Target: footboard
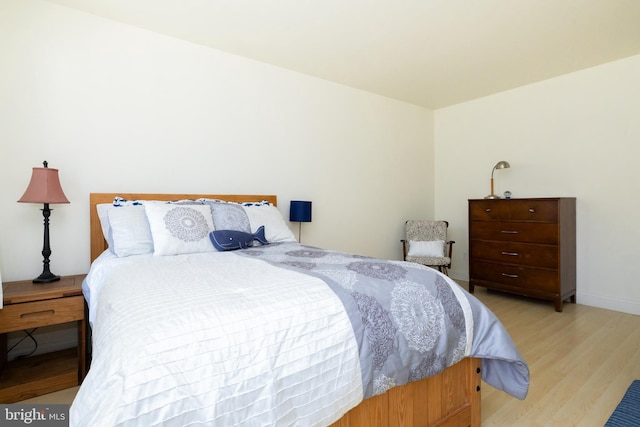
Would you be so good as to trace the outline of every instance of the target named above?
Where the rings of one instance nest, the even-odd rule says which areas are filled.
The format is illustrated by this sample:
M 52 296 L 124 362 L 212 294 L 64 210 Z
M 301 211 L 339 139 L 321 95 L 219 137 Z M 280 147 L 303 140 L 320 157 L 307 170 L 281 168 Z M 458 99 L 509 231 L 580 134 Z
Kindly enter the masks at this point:
M 331 426 L 336 427 L 424 427 L 437 426 L 476 427 L 481 425 L 481 394 L 480 390 L 481 380 L 481 359 L 466 358 L 435 376 L 394 388 L 383 394 L 367 399 Z

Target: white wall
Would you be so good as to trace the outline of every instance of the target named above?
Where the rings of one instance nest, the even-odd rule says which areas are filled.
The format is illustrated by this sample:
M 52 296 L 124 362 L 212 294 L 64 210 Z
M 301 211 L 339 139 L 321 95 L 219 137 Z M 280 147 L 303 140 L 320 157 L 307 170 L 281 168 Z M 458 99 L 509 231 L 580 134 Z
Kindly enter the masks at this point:
M 36 277 L 42 271 L 42 206 L 16 203 L 29 182 L 31 171 L 46 159 L 51 167 L 60 169 L 61 182 L 71 205 L 55 205 L 51 218 L 52 271 L 57 274 L 85 273 L 89 267 L 88 193 L 92 192 L 198 192 L 278 195 L 282 213 L 288 218 L 289 199 L 313 200 L 313 223 L 302 225 L 303 243 L 374 256 L 399 259 L 404 219 L 433 216 L 433 111 L 407 104 L 107 20 L 38 0 L 1 0 L 0 5 L 0 196 L 0 267 L 4 281 Z
M 314 200 L 314 223 L 303 225 L 303 243 L 398 260 L 405 218 L 443 218 L 451 221 L 451 237 L 456 240 L 452 277 L 467 279 L 467 200 L 488 194 L 490 169 L 499 160 L 508 160 L 513 168 L 496 172 L 497 191 L 511 190 L 516 197 L 574 196 L 578 198 L 578 302 L 640 314 L 640 286 L 634 283 L 640 268 L 635 256 L 640 227 L 635 219 L 640 203 L 634 195 L 640 173 L 636 167 L 640 145 L 640 57 L 634 57 L 441 110 L 434 113 L 421 108 L 138 29 L 37 0 L 1 0 L 0 5 L 0 202 L 0 270 L 5 281 L 36 277 L 42 271 L 42 218 L 40 206 L 16 203 L 28 184 L 31 168 L 46 160 L 60 171 L 62 185 L 72 204 L 55 206 L 51 219 L 52 269 L 57 274 L 85 273 L 89 266 L 88 193 L 104 191 L 250 193 L 276 193 L 283 213 L 287 217 L 289 199 Z
M 452 276 L 468 280 L 468 238 L 467 199 L 481 198 L 490 193 L 489 181 L 492 168 L 498 160 L 508 160 L 512 168 L 495 171 L 496 194 L 511 190 L 514 197 L 546 197 L 577 196 L 577 298 L 579 303 L 640 314 L 640 268 L 638 244 L 640 240 L 640 199 L 637 195 L 640 175 L 640 55 L 443 109 L 435 111 L 436 170 L 435 185 L 435 217 L 451 220 L 451 236 L 456 242 Z

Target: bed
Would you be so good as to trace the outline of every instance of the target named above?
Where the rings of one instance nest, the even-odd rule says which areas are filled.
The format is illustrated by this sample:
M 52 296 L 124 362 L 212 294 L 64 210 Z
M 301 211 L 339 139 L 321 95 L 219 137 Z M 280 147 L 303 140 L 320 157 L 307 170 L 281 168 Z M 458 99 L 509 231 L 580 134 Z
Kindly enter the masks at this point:
M 277 196 L 263 195 L 91 193 L 90 198 L 91 253 L 92 267 L 83 286 L 92 332 L 92 365 L 71 407 L 70 425 L 308 425 L 361 426 L 479 426 L 482 380 L 520 399 L 526 398 L 530 371 L 503 327 L 488 309 L 441 273 L 416 264 L 380 260 L 301 245 L 280 228 L 284 221 L 276 211 Z M 238 218 L 238 205 L 249 215 L 250 235 L 264 222 L 270 244 L 225 251 L 206 248 L 202 253 L 172 248 L 157 231 L 161 216 L 178 207 L 213 213 L 208 229 L 228 229 Z M 112 222 L 110 231 L 104 229 L 104 216 L 115 219 L 124 212 L 134 211 L 146 213 L 153 242 L 152 252 L 128 253 L 114 243 L 119 221 Z M 383 306 L 399 318 L 405 315 L 422 317 L 436 306 L 449 306 L 454 314 L 435 314 L 419 328 L 420 321 L 392 323 Z M 443 297 L 417 309 L 416 296 L 432 298 L 416 285 L 424 280 Z M 425 336 L 425 328 L 438 324 L 442 337 Z M 99 212 L 99 206 L 120 205 L 107 214 Z M 383 304 L 383 294 L 392 294 L 391 287 L 396 294 Z

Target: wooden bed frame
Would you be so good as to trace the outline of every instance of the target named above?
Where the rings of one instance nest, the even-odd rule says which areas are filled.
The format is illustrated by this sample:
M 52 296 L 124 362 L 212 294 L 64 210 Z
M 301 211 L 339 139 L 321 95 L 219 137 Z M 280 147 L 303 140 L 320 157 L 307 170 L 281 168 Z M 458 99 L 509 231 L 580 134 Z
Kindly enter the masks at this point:
M 391 389 L 385 393 L 365 400 L 351 410 L 335 423 L 332 427 L 420 427 L 435 426 L 476 427 L 481 425 L 481 360 L 474 358 L 466 358 L 455 365 L 448 368 L 438 375 Z M 258 201 L 267 200 L 277 206 L 277 195 L 222 195 L 200 194 L 147 194 L 125 193 L 90 193 L 90 225 L 91 261 L 98 257 L 108 246 L 103 236 L 96 205 L 113 202 L 116 196 L 131 200 L 176 200 L 206 198 L 234 201 Z

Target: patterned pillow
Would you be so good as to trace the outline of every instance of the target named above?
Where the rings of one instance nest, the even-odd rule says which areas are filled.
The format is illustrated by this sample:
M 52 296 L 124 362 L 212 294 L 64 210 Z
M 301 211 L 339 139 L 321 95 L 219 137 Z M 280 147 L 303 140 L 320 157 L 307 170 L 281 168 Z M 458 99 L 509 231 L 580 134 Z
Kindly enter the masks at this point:
M 202 204 L 202 202 L 191 200 L 165 201 L 149 200 L 129 200 L 116 196 L 112 203 L 98 204 L 96 208 L 104 237 L 108 244 L 109 249 L 119 257 L 141 254 L 153 253 L 153 242 L 149 225 L 143 205 L 150 203 L 185 204 Z M 116 209 L 118 213 L 113 213 Z
M 210 207 L 206 205 L 188 205 L 157 203 L 144 203 L 145 209 L 152 235 L 154 247 L 154 255 L 171 255 L 200 252 L 211 252 L 215 250 L 209 239 L 209 232 L 214 230 L 212 216 Z
M 251 233 L 251 226 L 247 215 L 242 205 L 233 203 L 208 203 L 212 212 L 214 226 L 216 230 L 231 230 L 240 231 L 246 233 Z
M 266 238 L 269 242 L 296 242 L 296 238 L 292 232 L 288 227 L 282 215 L 278 209 L 267 201 L 253 202 L 244 202 L 238 203 L 212 199 L 197 199 L 211 207 L 214 220 L 215 229 L 235 230 L 253 234 L 257 232 L 260 226 L 264 226 Z

